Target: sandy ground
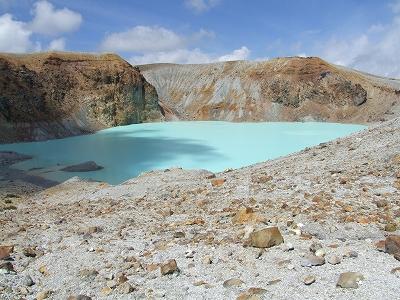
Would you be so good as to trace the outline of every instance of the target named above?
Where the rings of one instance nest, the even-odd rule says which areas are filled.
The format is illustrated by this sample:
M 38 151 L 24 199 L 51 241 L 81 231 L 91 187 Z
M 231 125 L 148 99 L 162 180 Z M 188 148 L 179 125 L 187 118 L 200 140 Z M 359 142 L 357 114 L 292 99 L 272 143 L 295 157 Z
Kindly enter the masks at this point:
M 90 182 L 75 178 L 47 189 L 40 187 L 31 196 L 9 197 L 6 205 L 14 205 L 14 209 L 3 209 L 0 213 L 0 245 L 14 245 L 9 261 L 15 272 L 3 270 L 0 274 L 0 299 L 66 299 L 71 296 L 85 295 L 94 299 L 358 299 L 399 299 L 400 285 L 400 261 L 384 251 L 376 243 L 399 233 L 400 213 L 400 119 L 395 119 L 346 137 L 281 158 L 240 169 L 215 174 L 202 170 L 191 171 L 175 169 L 147 173 L 117 186 L 99 182 Z M 265 249 L 248 246 L 247 239 L 251 232 L 277 225 L 284 239 L 284 243 Z M 363 278 L 355 288 L 336 287 L 340 274 L 345 272 L 360 272 Z M 170 259 L 175 259 L 180 272 L 171 269 L 172 274 L 162 275 L 159 267 Z M 306 267 L 312 253 L 324 258 L 319 266 Z M 309 285 L 304 284 L 305 276 L 314 276 L 315 282 Z

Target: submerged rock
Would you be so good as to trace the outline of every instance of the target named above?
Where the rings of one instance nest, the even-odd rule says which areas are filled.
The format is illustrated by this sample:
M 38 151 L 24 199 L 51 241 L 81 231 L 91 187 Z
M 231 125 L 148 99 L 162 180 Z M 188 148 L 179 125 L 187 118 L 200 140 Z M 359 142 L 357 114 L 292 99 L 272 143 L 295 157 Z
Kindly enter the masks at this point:
M 18 153 L 13 151 L 0 151 L 0 166 L 10 165 L 20 161 L 31 159 L 32 159 L 32 156 Z
M 72 165 L 62 168 L 61 171 L 68 172 L 87 172 L 100 170 L 104 168 L 104 167 L 98 165 L 93 161 L 87 161 L 79 164 L 73 165 Z

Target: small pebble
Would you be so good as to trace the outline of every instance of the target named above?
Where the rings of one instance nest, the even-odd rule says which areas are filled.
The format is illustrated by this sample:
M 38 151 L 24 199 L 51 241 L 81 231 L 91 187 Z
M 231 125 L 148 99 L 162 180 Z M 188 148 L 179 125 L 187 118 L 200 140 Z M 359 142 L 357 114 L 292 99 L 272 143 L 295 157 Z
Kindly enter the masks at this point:
M 309 285 L 313 284 L 316 280 L 315 276 L 311 275 L 306 275 L 308 276 L 304 277 L 303 281 L 305 285 Z
M 34 283 L 30 275 L 25 275 L 27 276 L 24 276 L 23 280 L 23 284 L 26 286 L 30 287 L 30 286 L 34 285 Z

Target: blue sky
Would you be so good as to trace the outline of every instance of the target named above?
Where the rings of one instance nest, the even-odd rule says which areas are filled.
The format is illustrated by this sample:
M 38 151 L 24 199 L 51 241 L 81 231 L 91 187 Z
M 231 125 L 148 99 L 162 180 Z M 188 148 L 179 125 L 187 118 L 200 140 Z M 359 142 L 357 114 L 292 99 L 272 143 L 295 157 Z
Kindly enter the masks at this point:
M 129 1 L 83 0 L 0 0 L 0 52 L 26 52 L 56 50 L 98 52 L 117 52 L 133 64 L 157 62 L 198 63 L 237 59 L 262 60 L 280 56 L 319 56 L 331 62 L 382 75 L 400 78 L 400 0 L 381 1 L 377 0 L 338 0 L 334 1 L 310 0 L 246 0 L 133 0 Z

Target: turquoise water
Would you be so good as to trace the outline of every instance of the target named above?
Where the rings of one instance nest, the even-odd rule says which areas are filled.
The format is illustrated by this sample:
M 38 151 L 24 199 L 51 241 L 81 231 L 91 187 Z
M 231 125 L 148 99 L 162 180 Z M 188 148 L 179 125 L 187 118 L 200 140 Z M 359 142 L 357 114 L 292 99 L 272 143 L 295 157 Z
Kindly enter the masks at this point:
M 76 175 L 81 177 L 104 181 L 114 184 L 120 183 L 145 171 L 179 166 L 188 169 L 207 169 L 215 172 L 230 168 L 236 168 L 252 164 L 292 153 L 308 147 L 362 130 L 366 126 L 341 124 L 311 122 L 307 123 L 240 123 L 218 122 L 169 122 L 167 123 L 156 123 L 138 124 L 107 129 L 94 134 L 49 141 L 0 145 L 0 150 L 10 150 L 35 156 L 34 158 L 14 165 L 18 169 L 29 170 L 33 168 L 40 168 L 29 172 L 53 180 L 62 181 Z M 59 171 L 63 166 L 84 162 L 92 159 L 98 164 L 104 166 L 104 170 L 82 173 L 70 173 Z

